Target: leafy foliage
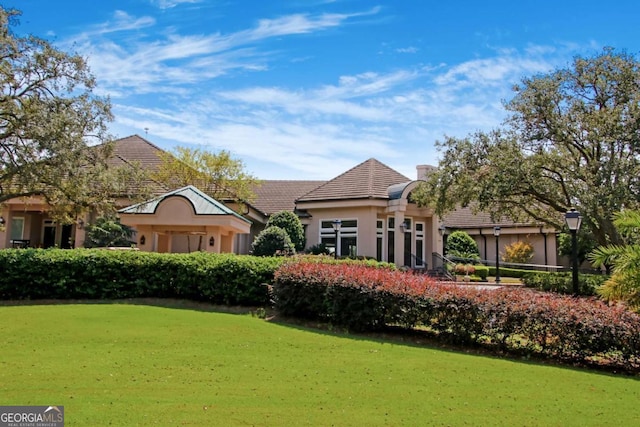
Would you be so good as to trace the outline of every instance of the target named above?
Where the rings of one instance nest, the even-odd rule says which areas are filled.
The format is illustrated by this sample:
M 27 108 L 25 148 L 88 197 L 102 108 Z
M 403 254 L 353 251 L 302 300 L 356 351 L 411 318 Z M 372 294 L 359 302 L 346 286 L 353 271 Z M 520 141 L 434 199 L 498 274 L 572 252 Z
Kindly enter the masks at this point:
M 104 247 L 125 247 L 134 245 L 133 237 L 136 232 L 130 227 L 121 223 L 118 219 L 106 216 L 100 217 L 92 224 L 86 225 L 86 239 L 83 246 L 87 248 Z
M 599 291 L 600 295 L 608 301 L 624 301 L 636 310 L 640 311 L 640 245 L 638 241 L 640 230 L 640 211 L 623 211 L 614 215 L 614 223 L 623 238 L 623 244 L 606 246 L 595 249 L 588 257 L 596 267 L 610 264 L 613 265 L 613 273 L 611 277 Z
M 109 102 L 94 95 L 95 80 L 89 70 L 85 59 L 78 55 L 72 55 L 58 50 L 47 42 L 34 36 L 18 37 L 11 30 L 11 25 L 20 12 L 0 7 L 0 60 L 2 64 L 0 68 L 0 202 L 24 196 L 43 196 L 50 207 L 52 216 L 63 224 L 73 223 L 79 214 L 91 208 L 108 212 L 113 204 L 110 196 L 121 193 L 128 169 L 109 167 L 107 162 L 112 150 L 105 124 L 112 119 Z
M 479 251 L 478 246 L 474 239 L 466 232 L 459 230 L 453 232 L 447 237 L 446 244 L 446 253 L 448 257 L 472 260 L 479 259 Z
M 591 298 L 577 298 L 523 289 L 515 291 L 506 289 L 488 292 L 467 287 L 434 284 L 427 278 L 400 272 L 355 265 L 325 264 L 300 262 L 283 264 L 276 272 L 273 291 L 276 308 L 284 314 L 328 321 L 335 325 L 359 331 L 378 330 L 388 325 L 419 326 L 434 333 L 440 339 L 463 344 L 486 345 L 506 352 L 532 354 L 577 363 L 598 365 L 604 363 L 610 366 L 638 371 L 640 367 L 640 317 L 621 306 L 610 306 Z
M 596 248 L 597 244 L 592 234 L 587 231 L 579 230 L 577 233 L 577 252 L 578 264 L 581 265 L 588 259 L 588 255 Z M 557 237 L 557 249 L 559 255 L 568 257 L 570 260 L 572 255 L 572 238 L 571 233 L 565 231 L 558 234 Z
M 252 254 L 256 256 L 292 255 L 295 253 L 295 248 L 287 232 L 283 229 L 277 226 L 271 226 L 264 229 L 256 238 L 252 244 Z
M 267 306 L 271 303 L 266 284 L 272 281 L 274 272 L 284 259 L 198 252 L 189 254 L 164 254 L 127 250 L 76 249 L 72 250 L 50 249 L 8 249 L 0 251 L 0 263 L 3 267 L 3 273 L 0 277 L 0 300 L 42 299 L 94 299 L 153 298 L 176 298 L 230 305 Z
M 583 227 L 591 232 L 598 245 L 620 244 L 620 237 L 612 222 L 610 213 L 640 207 L 640 146 L 637 142 L 640 123 L 640 65 L 634 56 L 608 48 L 590 58 L 576 57 L 571 67 L 524 79 L 514 87 L 515 96 L 505 106 L 510 115 L 501 128 L 488 132 L 479 132 L 464 138 L 449 137 L 437 144 L 442 153 L 439 168 L 429 176 L 428 184 L 413 193 L 419 203 L 434 206 L 438 214 L 443 214 L 461 205 L 488 212 L 496 219 L 506 216 L 516 221 L 537 221 L 561 230 L 564 224 L 563 215 L 570 207 L 576 207 L 583 216 Z
M 255 196 L 251 188 L 258 183 L 257 179 L 245 171 L 243 162 L 232 157 L 231 153 L 225 150 L 215 153 L 200 149 L 192 149 L 184 147 L 176 147 L 173 152 L 164 152 L 160 154 L 162 164 L 151 174 L 152 178 L 162 183 L 168 188 L 175 189 L 189 185 L 193 185 L 212 197 L 219 200 L 231 200 L 239 203 L 250 202 Z
M 295 247 L 296 251 L 300 252 L 304 250 L 306 241 L 302 224 L 296 214 L 290 211 L 281 211 L 275 213 L 269 217 L 265 227 L 266 228 L 277 226 L 286 231 Z
M 519 263 L 523 264 L 529 262 L 532 258 L 534 254 L 534 249 L 531 243 L 524 241 L 516 241 L 505 247 L 505 252 L 502 258 L 503 262 L 514 263 Z
M 308 252 L 314 255 L 329 255 L 331 254 L 331 250 L 323 243 L 319 243 L 315 245 L 314 245 L 307 249 Z
M 529 272 L 523 274 L 521 279 L 524 285 L 527 287 L 544 291 L 554 292 L 569 295 L 573 293 L 572 274 L 567 272 L 552 273 L 550 272 Z M 599 289 L 603 284 L 607 280 L 608 276 L 596 274 L 579 274 L 578 278 L 580 295 L 587 295 L 591 296 L 596 295 Z

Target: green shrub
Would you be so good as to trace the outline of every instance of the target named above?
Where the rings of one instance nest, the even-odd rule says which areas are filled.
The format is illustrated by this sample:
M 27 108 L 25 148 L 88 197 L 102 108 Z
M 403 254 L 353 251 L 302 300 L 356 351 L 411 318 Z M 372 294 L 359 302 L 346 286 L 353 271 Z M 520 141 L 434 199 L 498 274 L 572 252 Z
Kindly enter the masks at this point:
M 330 255 L 331 253 L 330 249 L 323 243 L 319 243 L 308 248 L 307 252 L 313 255 Z
M 7 300 L 40 299 L 114 299 L 151 297 L 156 298 L 180 298 L 229 305 L 266 306 L 270 304 L 270 296 L 266 284 L 271 283 L 275 271 L 282 262 L 284 258 L 268 257 L 262 258 L 229 254 L 214 254 L 202 252 L 187 254 L 163 254 L 125 250 L 76 249 L 72 250 L 48 249 L 0 249 L 0 263 L 3 267 L 3 273 L 0 277 L 0 299 Z
M 526 275 L 532 273 L 532 270 L 518 269 L 516 268 L 504 267 L 500 266 L 500 276 L 503 277 L 521 278 Z M 489 270 L 489 275 L 494 276 L 496 275 L 496 267 L 492 266 L 488 266 Z
M 301 252 L 305 249 L 306 241 L 302 224 L 300 220 L 296 214 L 290 211 L 279 211 L 270 216 L 266 224 L 265 229 L 276 226 L 286 231 L 297 252 Z
M 554 273 L 546 272 L 530 272 L 522 276 L 522 283 L 527 287 L 550 292 L 554 292 L 564 294 L 573 294 L 573 289 L 572 272 L 566 272 Z M 578 274 L 580 295 L 596 295 L 598 288 L 607 280 L 608 276 L 603 275 L 585 274 Z
M 252 254 L 256 256 L 293 255 L 295 252 L 295 248 L 289 236 L 285 230 L 277 226 L 270 226 L 262 231 L 255 239 L 252 245 Z
M 446 245 L 446 253 L 448 257 L 454 259 L 475 260 L 479 260 L 479 251 L 478 246 L 474 239 L 466 232 L 458 230 L 447 236 Z
M 474 275 L 479 277 L 482 281 L 487 281 L 487 280 L 489 273 L 489 267 L 482 265 L 476 265 L 474 266 L 475 270 Z

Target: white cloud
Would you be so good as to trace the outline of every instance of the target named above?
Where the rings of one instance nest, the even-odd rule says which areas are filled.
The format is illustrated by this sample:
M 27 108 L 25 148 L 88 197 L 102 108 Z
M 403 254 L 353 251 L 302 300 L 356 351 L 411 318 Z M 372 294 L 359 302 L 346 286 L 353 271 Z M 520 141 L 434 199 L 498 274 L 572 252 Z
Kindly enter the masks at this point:
M 416 53 L 420 50 L 419 49 L 415 47 L 411 46 L 409 47 L 396 49 L 396 52 L 401 53 L 412 53 L 410 54 Z
M 153 17 L 136 17 L 117 11 L 110 22 L 94 27 L 76 39 L 76 48 L 88 55 L 91 67 L 98 79 L 100 92 L 112 96 L 116 121 L 112 129 L 120 136 L 143 132 L 148 127 L 150 141 L 184 145 L 203 145 L 213 150 L 226 149 L 243 159 L 249 168 L 270 166 L 271 174 L 263 169 L 257 175 L 262 178 L 283 178 L 328 179 L 371 157 L 375 157 L 411 177 L 415 175 L 415 163 L 437 163 L 433 142 L 445 135 L 462 136 L 477 130 L 487 130 L 500 124 L 505 114 L 500 100 L 510 97 L 510 86 L 522 77 L 551 70 L 571 50 L 529 45 L 525 50 L 495 49 L 494 53 L 456 64 L 418 64 L 403 68 L 364 68 L 359 72 L 345 72 L 336 61 L 331 79 L 307 87 L 248 83 L 238 78 L 233 89 L 215 83 L 220 76 L 234 77 L 244 71 L 261 72 L 294 60 L 281 51 L 277 51 L 281 63 L 277 63 L 273 50 L 265 48 L 265 41 L 340 28 L 359 17 L 378 14 L 380 9 L 374 8 L 364 12 L 348 14 L 295 14 L 257 21 L 254 26 L 231 33 L 186 34 L 174 27 L 160 38 L 150 39 L 143 30 L 157 25 Z M 183 1 L 157 0 L 155 5 L 165 8 L 176 6 Z M 409 54 L 418 53 L 417 47 L 409 46 L 395 51 Z
M 67 43 L 89 57 L 91 67 L 100 80 L 101 90 L 110 92 L 117 96 L 132 93 L 144 94 L 153 91 L 164 92 L 180 86 L 209 80 L 234 71 L 244 70 L 257 71 L 267 70 L 271 53 L 259 50 L 260 43 L 267 39 L 321 31 L 338 26 L 355 17 L 375 14 L 379 9 L 375 8 L 365 12 L 348 14 L 294 14 L 272 19 L 262 19 L 252 28 L 228 34 L 183 35 L 172 33 L 160 39 L 149 39 L 143 34 L 135 33 L 135 37 L 127 38 L 127 33 L 156 25 L 153 17 L 134 17 L 122 11 L 115 11 L 112 20 L 92 27 Z M 177 5 L 178 1 L 164 1 L 156 4 L 166 7 Z M 121 40 L 110 37 L 117 32 Z
M 304 88 L 256 86 L 224 91 L 191 91 L 188 105 L 177 99 L 167 107 L 142 109 L 117 108 L 118 125 L 128 128 L 149 128 L 154 136 L 177 144 L 202 144 L 214 150 L 226 149 L 246 160 L 246 164 L 271 164 L 275 176 L 263 171 L 259 175 L 264 178 L 304 176 L 309 179 L 327 179 L 370 157 L 376 157 L 408 176 L 414 176 L 415 163 L 438 163 L 432 143 L 445 135 L 462 137 L 477 130 L 488 130 L 499 125 L 506 115 L 500 100 L 510 97 L 511 85 L 523 75 L 549 70 L 558 59 L 554 56 L 522 56 L 516 52 L 501 52 L 496 56 L 472 60 L 451 66 L 424 67 L 417 70 L 397 70 L 386 73 L 372 71 L 337 77 L 337 83 Z
M 155 25 L 156 22 L 154 18 L 147 16 L 137 18 L 130 15 L 126 11 L 116 10 L 111 21 L 94 26 L 77 38 L 87 40 L 96 36 L 119 32 L 137 30 Z
M 172 8 L 184 3 L 190 3 L 192 4 L 199 3 L 203 0 L 151 0 L 151 3 L 161 9 L 167 9 Z

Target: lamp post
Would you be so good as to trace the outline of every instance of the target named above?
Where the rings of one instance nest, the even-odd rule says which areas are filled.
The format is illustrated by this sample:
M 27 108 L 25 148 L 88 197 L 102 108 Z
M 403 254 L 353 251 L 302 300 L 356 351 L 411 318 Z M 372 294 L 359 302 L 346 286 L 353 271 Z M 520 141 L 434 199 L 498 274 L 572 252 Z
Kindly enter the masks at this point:
M 496 273 L 495 280 L 496 284 L 499 284 L 501 280 L 500 277 L 499 253 L 499 238 L 501 230 L 501 226 L 495 226 L 494 229 L 495 242 L 496 252 Z
M 579 294 L 578 264 L 577 247 L 577 233 L 581 225 L 582 217 L 578 211 L 574 208 L 571 208 L 565 215 L 565 221 L 571 233 L 572 239 L 572 276 L 573 292 L 575 296 Z
M 337 259 L 338 253 L 338 245 L 339 247 L 338 241 L 338 237 L 341 226 L 341 220 L 337 219 L 336 219 L 332 222 L 332 226 L 335 233 L 335 242 L 334 255 L 334 259 Z

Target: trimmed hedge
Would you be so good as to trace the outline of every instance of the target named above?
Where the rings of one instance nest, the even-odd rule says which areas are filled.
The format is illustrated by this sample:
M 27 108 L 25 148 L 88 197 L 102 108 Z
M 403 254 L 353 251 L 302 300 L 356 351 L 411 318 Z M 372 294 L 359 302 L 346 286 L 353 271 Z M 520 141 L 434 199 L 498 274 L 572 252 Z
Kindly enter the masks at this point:
M 532 273 L 532 270 L 519 269 L 507 267 L 500 266 L 500 273 L 501 277 L 521 278 L 530 273 Z M 496 266 L 489 266 L 489 275 L 494 276 L 496 275 Z
M 522 277 L 522 283 L 527 287 L 545 291 L 554 292 L 564 294 L 573 294 L 572 272 L 566 272 L 555 273 L 547 272 L 530 272 Z M 609 277 L 605 275 L 583 274 L 578 274 L 579 286 L 580 295 L 584 295 L 595 296 L 597 290 Z
M 227 254 L 211 254 L 202 252 L 187 254 L 161 254 L 138 251 L 85 249 L 64 250 L 56 249 L 9 249 L 0 251 L 0 265 L 2 269 L 0 276 L 0 300 L 48 299 L 114 299 L 151 297 L 160 298 L 180 298 L 227 305 L 264 306 L 270 305 L 268 288 L 264 283 L 271 283 L 275 271 L 285 260 L 281 257 L 258 257 Z
M 302 262 L 284 264 L 276 271 L 273 291 L 276 308 L 285 315 L 322 320 L 356 331 L 378 330 L 388 325 L 426 328 L 440 338 L 460 344 L 490 346 L 506 352 L 532 354 L 580 364 L 607 365 L 626 370 L 640 371 L 640 316 L 621 306 L 608 306 L 595 298 L 577 298 L 525 289 L 479 290 L 464 286 L 436 284 L 428 278 L 400 272 L 354 265 L 326 265 Z

